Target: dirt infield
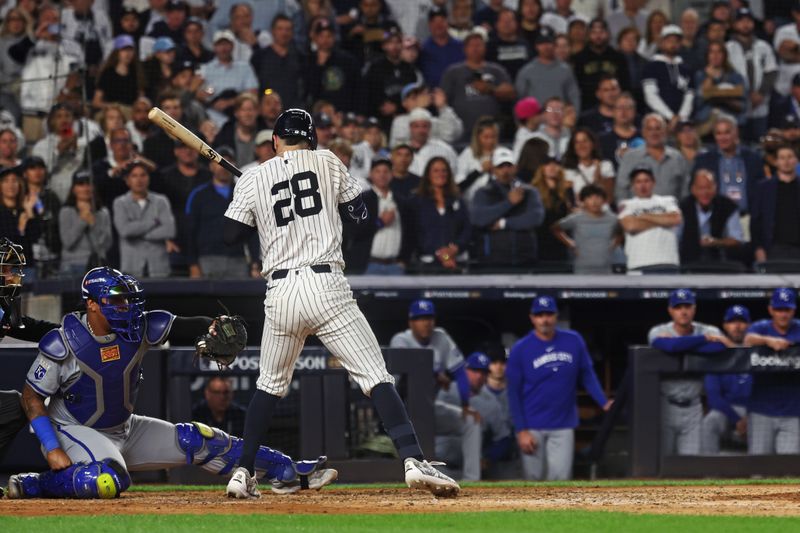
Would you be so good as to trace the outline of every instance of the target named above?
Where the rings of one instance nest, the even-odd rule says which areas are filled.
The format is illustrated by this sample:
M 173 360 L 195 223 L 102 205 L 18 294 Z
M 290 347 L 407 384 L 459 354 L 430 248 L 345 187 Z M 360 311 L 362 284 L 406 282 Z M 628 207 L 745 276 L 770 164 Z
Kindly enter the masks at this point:
M 139 514 L 366 514 L 484 511 L 507 511 L 555 509 L 667 514 L 800 516 L 800 485 L 729 485 L 718 486 L 579 487 L 465 488 L 457 499 L 437 500 L 426 493 L 404 489 L 332 489 L 319 492 L 306 492 L 289 496 L 279 496 L 268 493 L 259 501 L 237 501 L 226 499 L 222 493 L 203 491 L 173 492 L 141 492 L 127 493 L 117 500 L 94 501 L 58 500 L 0 500 L 0 515 L 21 516 Z

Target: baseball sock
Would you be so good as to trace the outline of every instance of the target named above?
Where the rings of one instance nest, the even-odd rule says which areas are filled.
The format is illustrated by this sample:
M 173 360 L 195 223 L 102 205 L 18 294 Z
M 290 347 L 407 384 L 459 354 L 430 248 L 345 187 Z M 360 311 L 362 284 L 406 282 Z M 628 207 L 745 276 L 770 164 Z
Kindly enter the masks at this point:
M 371 400 L 387 432 L 394 444 L 401 459 L 405 460 L 410 457 L 420 460 L 424 459 L 415 431 L 402 401 L 393 384 L 389 383 L 380 383 L 371 390 Z
M 243 451 L 238 465 L 247 469 L 251 475 L 255 476 L 255 463 L 256 455 L 261 444 L 266 440 L 267 432 L 277 404 L 280 399 L 278 396 L 271 395 L 261 390 L 256 390 L 249 405 L 245 418 L 244 438 Z

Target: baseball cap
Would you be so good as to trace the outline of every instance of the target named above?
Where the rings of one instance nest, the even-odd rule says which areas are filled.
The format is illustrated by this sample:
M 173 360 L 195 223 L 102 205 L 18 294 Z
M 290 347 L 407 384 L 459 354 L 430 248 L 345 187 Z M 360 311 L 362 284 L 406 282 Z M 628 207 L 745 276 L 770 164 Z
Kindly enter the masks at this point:
M 428 17 L 428 21 L 430 21 L 435 17 L 439 16 L 447 18 L 448 14 L 446 9 L 441 6 L 434 6 L 429 10 Z
M 189 12 L 189 8 L 187 3 L 181 0 L 171 0 L 167 3 L 166 10 L 169 11 L 183 11 L 188 14 Z
M 321 129 L 330 128 L 333 124 L 331 117 L 325 112 L 321 112 L 314 115 L 313 119 L 313 123 L 315 127 Z
M 497 167 L 501 166 L 505 164 L 509 164 L 513 165 L 516 164 L 512 151 L 508 148 L 500 146 L 495 149 L 492 155 L 492 166 Z
M 404 86 L 401 91 L 401 100 L 403 100 L 413 93 L 421 90 L 425 88 L 424 83 L 420 82 L 413 82 L 415 83 L 410 83 Z
M 778 288 L 773 291 L 770 304 L 773 309 L 796 309 L 796 294 L 793 289 L 784 287 L 785 288 Z
M 514 106 L 514 114 L 518 120 L 523 121 L 536 115 L 541 111 L 541 107 L 537 99 L 532 96 L 531 96 L 520 99 Z
M 48 168 L 43 158 L 36 156 L 29 156 L 23 161 L 22 165 L 24 169 L 27 169 L 37 167 Z
M 216 152 L 222 156 L 229 159 L 235 159 L 235 150 L 231 147 L 227 145 L 221 145 L 215 148 Z
M 535 40 L 535 44 L 548 43 L 554 43 L 556 36 L 554 31 L 548 26 L 542 26 Z
M 332 25 L 330 21 L 326 18 L 322 18 L 317 21 L 314 25 L 313 30 L 314 36 L 324 31 L 329 31 L 333 32 L 334 30 Z
M 173 63 L 173 68 L 172 77 L 174 78 L 181 73 L 187 70 L 194 72 L 195 68 L 195 64 L 189 60 L 182 61 L 177 61 Z
M 751 322 L 751 319 L 749 311 L 746 307 L 739 305 L 735 305 L 728 308 L 725 313 L 723 322 L 727 322 L 738 321 Z
M 675 36 L 682 37 L 683 35 L 681 28 L 677 25 L 673 24 L 668 24 L 662 28 L 659 39 L 663 39 L 669 36 Z
M 72 185 L 79 184 L 91 183 L 91 174 L 85 170 L 81 170 L 74 173 L 72 177 Z
M 121 34 L 114 38 L 113 42 L 113 46 L 114 50 L 118 50 L 126 48 L 135 48 L 135 41 L 130 35 L 126 34 Z
M 558 311 L 557 305 L 555 300 L 552 296 L 542 295 L 534 298 L 530 310 L 531 314 L 550 313 L 557 313 Z
M 190 25 L 196 25 L 200 27 L 201 29 L 205 29 L 204 28 L 202 21 L 197 17 L 192 16 L 187 18 L 184 27 L 184 29 Z
M 175 49 L 175 42 L 169 37 L 159 37 L 155 42 L 153 46 L 153 52 L 163 52 Z
M 265 143 L 272 141 L 273 133 L 273 129 L 265 129 L 258 132 L 255 138 L 255 145 L 258 146 Z
M 755 18 L 752 12 L 749 8 L 745 7 L 741 7 L 735 11 L 735 20 L 739 20 L 745 18 L 749 18 L 755 20 Z
M 391 171 L 392 167 L 392 164 L 390 160 L 384 157 L 377 157 L 372 160 L 371 163 L 370 169 L 373 169 L 378 166 L 383 165 L 387 166 Z
M 488 372 L 489 369 L 490 359 L 488 355 L 482 352 L 474 352 L 467 357 L 466 364 L 466 368 L 471 370 L 482 371 Z
M 226 40 L 232 43 L 236 43 L 236 39 L 233 33 L 229 30 L 219 30 L 214 33 L 213 40 L 213 44 L 217 44 L 220 40 Z
M 353 124 L 358 125 L 361 123 L 357 115 L 353 112 L 349 112 L 344 115 L 342 121 L 342 125 L 345 126 Z
M 396 25 L 392 25 L 392 26 L 386 29 L 383 34 L 383 41 L 386 41 L 390 39 L 395 37 L 402 40 L 402 34 L 400 30 Z
M 414 108 L 409 115 L 409 124 L 414 122 L 421 121 L 425 121 L 430 123 L 432 120 L 432 116 L 430 112 L 426 109 L 422 108 Z
M 676 307 L 680 305 L 694 305 L 696 302 L 696 295 L 692 290 L 684 288 L 680 288 L 672 291 L 669 296 L 669 307 Z
M 432 301 L 425 299 L 420 299 L 412 302 L 409 308 L 408 317 L 410 319 L 414 319 L 424 317 L 435 317 L 435 307 Z
M 375 117 L 368 117 L 364 122 L 363 126 L 365 129 L 376 128 L 380 129 L 381 127 L 380 121 Z
M 469 31 L 462 41 L 462 42 L 466 43 L 470 39 L 476 37 L 481 38 L 484 42 L 488 42 L 489 38 L 488 31 L 482 26 L 475 26 Z

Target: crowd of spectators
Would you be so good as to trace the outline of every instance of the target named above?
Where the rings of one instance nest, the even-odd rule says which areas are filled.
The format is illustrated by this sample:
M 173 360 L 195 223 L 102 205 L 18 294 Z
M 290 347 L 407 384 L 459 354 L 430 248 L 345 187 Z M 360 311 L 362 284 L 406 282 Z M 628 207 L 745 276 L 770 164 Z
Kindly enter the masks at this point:
M 703 9 L 678 10 L 677 3 L 658 0 L 203 0 L 6 0 L 0 8 L 0 233 L 23 245 L 29 259 L 29 278 L 77 274 L 95 264 L 112 264 L 136 276 L 259 277 L 258 242 L 234 249 L 223 245 L 219 222 L 235 185 L 232 177 L 150 124 L 146 114 L 154 104 L 197 133 L 238 166 L 249 168 L 272 157 L 272 128 L 282 109 L 307 108 L 314 117 L 320 147 L 338 155 L 362 185 L 372 215 L 366 227 L 347 228 L 343 246 L 349 272 L 370 274 L 557 271 L 581 273 L 782 270 L 800 271 L 800 187 L 796 178 L 800 137 L 800 2 L 709 1 Z

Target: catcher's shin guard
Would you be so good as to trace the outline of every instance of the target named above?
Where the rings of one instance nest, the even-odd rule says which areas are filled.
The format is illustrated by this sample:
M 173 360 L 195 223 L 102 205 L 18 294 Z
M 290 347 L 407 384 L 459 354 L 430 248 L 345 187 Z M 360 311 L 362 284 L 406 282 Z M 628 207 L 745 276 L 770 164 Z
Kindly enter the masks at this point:
M 56 471 L 48 471 L 41 474 L 33 473 L 14 475 L 9 480 L 9 498 L 53 498 L 108 499 L 115 498 L 130 487 L 131 482 L 129 474 L 122 465 L 110 458 L 103 461 L 86 464 L 74 464 L 64 470 Z
M 219 456 L 228 454 L 233 446 L 233 438 L 223 431 L 198 422 L 176 424 L 176 434 L 178 445 L 185 454 L 187 464 L 205 465 Z M 226 473 L 230 468 L 219 474 Z

